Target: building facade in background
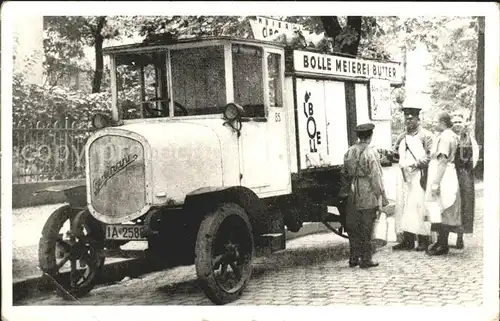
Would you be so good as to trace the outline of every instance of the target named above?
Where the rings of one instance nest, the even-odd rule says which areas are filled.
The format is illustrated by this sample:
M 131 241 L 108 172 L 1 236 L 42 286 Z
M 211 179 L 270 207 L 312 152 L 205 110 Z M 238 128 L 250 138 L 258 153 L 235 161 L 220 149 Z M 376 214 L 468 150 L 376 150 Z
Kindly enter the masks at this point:
M 14 47 L 16 57 L 13 64 L 14 72 L 21 72 L 25 74 L 27 81 L 33 84 L 43 84 L 43 16 L 25 16 L 21 19 L 14 19 L 13 29 Z M 26 66 L 27 60 L 31 60 L 29 67 Z

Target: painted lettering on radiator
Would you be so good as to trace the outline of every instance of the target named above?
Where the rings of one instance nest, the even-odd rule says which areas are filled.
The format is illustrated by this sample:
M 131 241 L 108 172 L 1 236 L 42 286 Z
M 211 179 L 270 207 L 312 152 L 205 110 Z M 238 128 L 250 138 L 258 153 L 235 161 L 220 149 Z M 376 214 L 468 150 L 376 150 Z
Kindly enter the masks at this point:
M 129 154 L 113 165 L 108 167 L 101 176 L 93 181 L 94 195 L 98 195 L 99 193 L 106 184 L 108 180 L 114 176 L 119 172 L 135 161 L 139 156 L 136 154 Z
M 317 152 L 317 145 L 321 145 L 321 133 L 317 129 L 316 121 L 314 117 L 314 105 L 310 98 L 311 98 L 311 93 L 306 91 L 305 93 L 303 105 L 304 113 L 307 118 L 306 124 L 306 128 L 309 138 L 309 148 L 311 153 Z

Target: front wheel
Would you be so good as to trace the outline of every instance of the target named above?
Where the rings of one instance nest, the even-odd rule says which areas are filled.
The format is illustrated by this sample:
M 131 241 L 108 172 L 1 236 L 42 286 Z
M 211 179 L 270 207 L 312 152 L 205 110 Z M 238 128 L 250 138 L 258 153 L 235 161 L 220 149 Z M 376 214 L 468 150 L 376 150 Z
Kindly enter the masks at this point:
M 52 281 L 56 283 L 57 291 L 63 298 L 80 297 L 90 292 L 94 285 L 94 281 L 104 264 L 104 259 L 99 249 L 94 247 L 90 242 L 83 242 L 81 238 L 77 240 L 73 237 L 69 236 L 71 232 L 71 226 L 76 218 L 82 216 L 82 234 L 85 238 L 101 241 L 103 237 L 97 222 L 93 221 L 87 210 L 81 211 L 66 205 L 53 212 L 45 224 L 42 231 L 42 236 L 39 243 L 39 264 L 41 269 Z M 69 279 L 64 277 L 65 274 L 69 274 Z
M 195 251 L 195 264 L 197 276 L 201 287 L 207 296 L 213 303 L 221 305 L 234 301 L 241 295 L 251 275 L 252 269 L 251 265 L 254 248 L 253 236 L 250 222 L 246 213 L 240 206 L 232 203 L 227 203 L 219 206 L 205 217 L 201 224 L 197 237 Z

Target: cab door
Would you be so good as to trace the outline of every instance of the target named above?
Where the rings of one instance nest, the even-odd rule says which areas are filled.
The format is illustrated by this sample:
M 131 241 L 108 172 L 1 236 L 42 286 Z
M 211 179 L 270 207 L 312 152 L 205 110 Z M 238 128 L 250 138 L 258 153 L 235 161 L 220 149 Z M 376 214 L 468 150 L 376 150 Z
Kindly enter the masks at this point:
M 288 121 L 287 110 L 284 105 L 284 52 L 280 49 L 270 49 L 266 48 L 264 52 L 265 71 L 264 77 L 265 87 L 264 91 L 266 104 L 268 108 L 267 121 L 268 166 L 270 173 L 269 177 L 270 185 L 266 192 L 273 195 L 279 195 L 291 192 L 291 174 L 289 148 L 289 139 L 293 139 L 287 135 L 288 131 Z
M 250 188 L 260 196 L 266 196 L 286 187 L 286 180 L 288 176 L 288 165 L 286 137 L 286 118 L 283 114 L 283 69 L 284 63 L 282 51 L 267 49 L 257 46 L 242 44 L 232 44 L 232 71 L 234 102 L 244 107 L 245 113 L 241 120 L 241 128 L 239 140 L 241 185 Z

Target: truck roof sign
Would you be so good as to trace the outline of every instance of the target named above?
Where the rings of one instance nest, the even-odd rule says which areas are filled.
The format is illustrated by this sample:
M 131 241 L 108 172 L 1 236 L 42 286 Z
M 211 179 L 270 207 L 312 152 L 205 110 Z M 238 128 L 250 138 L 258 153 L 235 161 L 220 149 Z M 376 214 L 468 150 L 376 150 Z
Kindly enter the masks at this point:
M 292 23 L 279 20 L 262 17 L 257 16 L 255 20 L 251 19 L 249 22 L 252 29 L 253 35 L 255 39 L 262 40 L 275 40 L 279 36 L 283 34 L 289 36 L 293 36 L 295 31 L 304 29 L 301 24 Z
M 382 79 L 389 80 L 391 83 L 398 84 L 403 82 L 403 68 L 400 63 L 394 62 L 378 62 L 373 60 L 358 58 L 351 58 L 339 56 L 295 50 L 293 54 L 294 67 L 294 71 L 298 72 L 311 73 L 325 75 L 356 78 L 375 79 Z

